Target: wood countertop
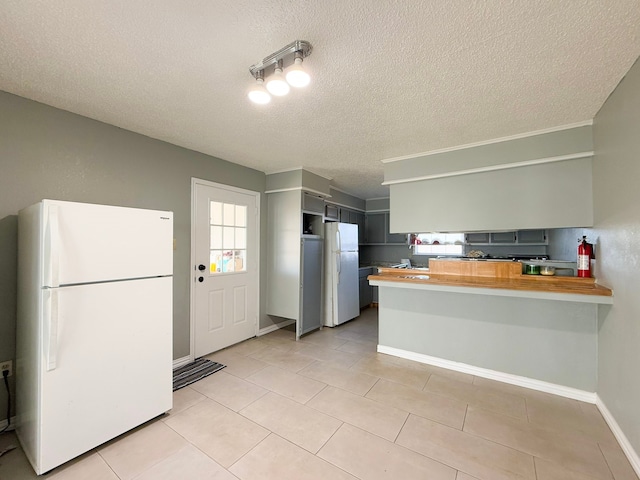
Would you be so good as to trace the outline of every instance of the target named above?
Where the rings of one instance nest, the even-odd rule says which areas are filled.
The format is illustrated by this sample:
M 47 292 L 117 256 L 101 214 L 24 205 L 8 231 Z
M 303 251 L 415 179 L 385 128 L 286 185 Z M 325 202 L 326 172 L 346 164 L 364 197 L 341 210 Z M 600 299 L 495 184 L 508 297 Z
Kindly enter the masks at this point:
M 433 287 L 461 287 L 471 293 L 482 293 L 467 290 L 469 288 L 473 289 L 506 290 L 512 292 L 522 292 L 522 295 L 508 295 L 566 300 L 585 301 L 596 303 L 612 303 L 612 290 L 597 284 L 594 278 L 555 276 L 531 275 L 522 274 L 522 265 L 518 262 L 498 262 L 484 261 L 480 262 L 432 259 L 430 263 L 430 269 L 406 269 L 380 268 L 378 275 L 371 275 L 367 278 L 377 284 L 381 282 L 395 282 L 400 286 L 410 286 L 449 291 L 456 291 L 449 288 L 429 288 Z M 583 296 L 608 298 L 595 298 L 591 300 Z

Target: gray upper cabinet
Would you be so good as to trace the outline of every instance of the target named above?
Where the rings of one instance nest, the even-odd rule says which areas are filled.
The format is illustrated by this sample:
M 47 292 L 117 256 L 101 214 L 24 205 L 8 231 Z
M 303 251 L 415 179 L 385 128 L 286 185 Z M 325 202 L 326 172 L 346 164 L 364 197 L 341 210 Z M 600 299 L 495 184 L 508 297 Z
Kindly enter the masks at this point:
M 385 215 L 386 227 L 386 243 L 391 244 L 407 244 L 407 234 L 401 233 L 390 233 L 390 214 L 388 211 Z
M 407 244 L 407 239 L 406 234 L 392 234 L 389 230 L 390 225 L 389 216 L 389 212 L 372 212 L 366 214 L 365 225 L 365 233 L 364 244 Z
M 385 213 L 367 213 L 365 221 L 365 244 L 382 244 L 386 243 L 386 230 Z
M 498 232 L 490 234 L 490 243 L 497 244 L 515 244 L 517 239 L 516 232 Z
M 341 223 L 351 223 L 350 220 L 350 211 L 347 209 L 342 207 L 340 210 L 339 218 Z
M 304 191 L 302 201 L 302 207 L 303 211 L 315 213 L 322 215 L 324 212 L 325 203 L 323 197 L 315 196 Z
M 365 214 L 361 212 L 352 212 L 352 219 L 352 223 L 358 224 L 358 244 L 365 244 Z
M 517 242 L 520 244 L 542 244 L 544 245 L 548 244 L 547 234 L 547 230 L 519 230 L 517 233 Z
M 479 232 L 469 233 L 465 235 L 467 245 L 548 245 L 547 231 L 543 229 L 534 229 L 532 230 L 525 230 L 501 232 Z

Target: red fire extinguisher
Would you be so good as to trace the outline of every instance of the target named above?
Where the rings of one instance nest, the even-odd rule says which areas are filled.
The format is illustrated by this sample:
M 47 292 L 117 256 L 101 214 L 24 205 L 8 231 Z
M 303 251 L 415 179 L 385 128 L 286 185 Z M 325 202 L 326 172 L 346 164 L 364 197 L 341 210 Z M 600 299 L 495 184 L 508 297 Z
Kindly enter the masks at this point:
M 595 258 L 593 251 L 593 245 L 586 241 L 586 236 L 583 237 L 578 246 L 578 259 L 577 263 L 578 277 L 591 277 L 591 259 Z

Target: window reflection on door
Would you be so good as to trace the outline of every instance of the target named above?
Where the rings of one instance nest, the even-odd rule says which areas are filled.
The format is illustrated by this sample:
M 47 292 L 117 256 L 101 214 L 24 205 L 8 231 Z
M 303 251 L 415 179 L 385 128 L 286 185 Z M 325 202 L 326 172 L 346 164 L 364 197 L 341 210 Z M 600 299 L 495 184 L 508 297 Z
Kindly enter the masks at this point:
M 247 227 L 247 209 L 246 205 L 240 205 L 211 201 L 210 206 L 210 273 L 214 274 L 246 271 Z

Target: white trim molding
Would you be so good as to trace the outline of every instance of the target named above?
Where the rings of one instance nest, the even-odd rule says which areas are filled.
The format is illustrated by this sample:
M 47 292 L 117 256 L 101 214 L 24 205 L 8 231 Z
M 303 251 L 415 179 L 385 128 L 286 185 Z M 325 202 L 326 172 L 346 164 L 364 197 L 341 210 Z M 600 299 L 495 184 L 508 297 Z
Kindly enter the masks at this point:
M 548 393 L 589 403 L 596 404 L 596 393 L 521 376 L 474 366 L 467 364 L 386 346 L 378 345 L 376 350 L 380 353 L 386 354 L 431 365 L 477 376 L 505 383 Z
M 596 395 L 596 405 L 604 418 L 607 424 L 612 431 L 615 437 L 618 442 L 636 474 L 640 478 L 640 458 L 635 450 L 611 413 L 602 400 L 599 395 Z
M 296 323 L 296 321 L 292 319 L 291 319 L 266 327 L 262 328 L 258 331 L 257 336 L 262 336 L 272 332 L 288 326 Z
M 465 175 L 479 173 L 503 170 L 523 167 L 564 161 L 592 157 L 595 153 L 592 151 L 578 153 L 532 160 L 502 164 L 492 165 L 488 166 L 429 175 L 384 181 L 381 185 L 390 185 L 408 183 L 418 181 Z
M 487 145 L 525 138 L 550 133 L 576 128 L 593 125 L 593 120 L 586 121 L 545 129 L 518 134 L 467 144 L 439 149 L 425 152 L 390 158 L 381 160 L 382 163 L 389 163 L 416 158 L 472 148 Z
M 173 370 L 175 370 L 194 361 L 193 357 L 190 355 L 189 355 L 176 359 L 173 360 Z
M 264 171 L 265 175 L 272 175 L 294 171 L 304 170 L 315 175 L 323 178 L 330 181 L 334 179 L 333 178 L 319 173 L 307 167 L 299 166 L 298 167 L 288 168 L 270 171 Z
M 278 193 L 292 191 L 302 191 L 311 193 L 319 195 L 326 198 L 331 198 L 331 195 L 324 192 L 319 191 L 305 187 L 297 186 L 298 187 L 293 187 L 274 189 L 265 191 L 265 194 Z

